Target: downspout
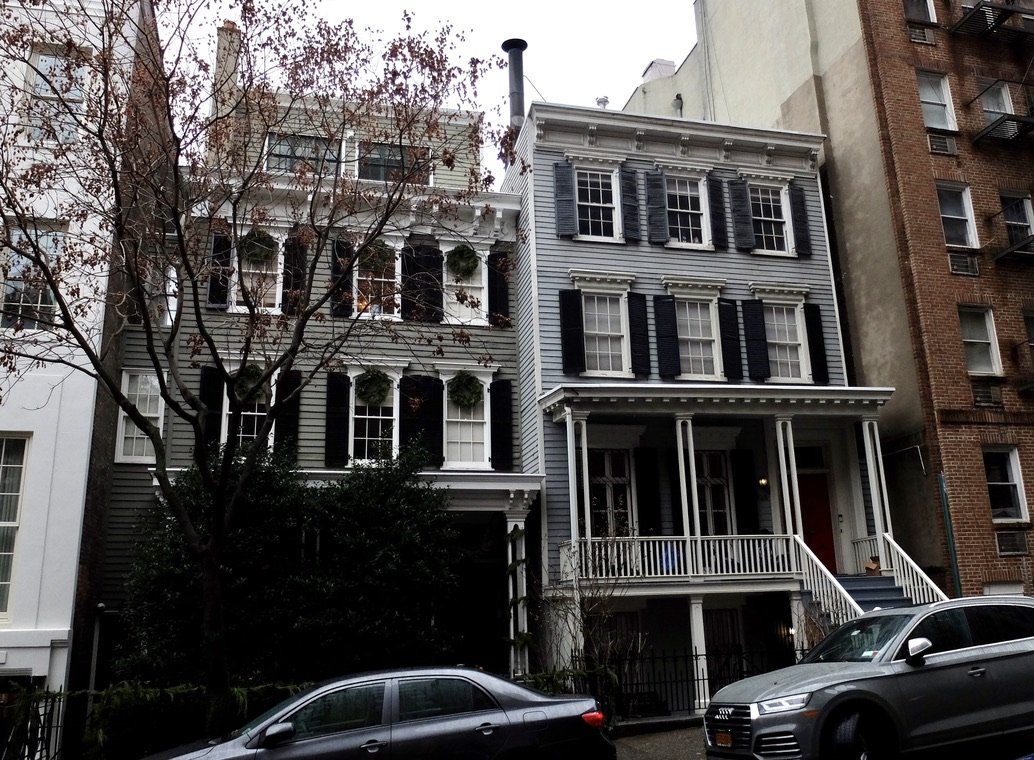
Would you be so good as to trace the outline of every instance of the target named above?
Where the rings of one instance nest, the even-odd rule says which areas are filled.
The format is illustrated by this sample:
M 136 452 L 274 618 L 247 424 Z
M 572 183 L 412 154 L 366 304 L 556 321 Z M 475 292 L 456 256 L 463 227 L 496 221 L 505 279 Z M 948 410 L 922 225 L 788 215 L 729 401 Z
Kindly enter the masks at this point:
M 945 476 L 942 470 L 938 475 L 938 481 L 940 497 L 945 528 L 946 539 L 955 593 L 958 597 L 962 596 L 962 590 L 957 553 L 949 507 Z

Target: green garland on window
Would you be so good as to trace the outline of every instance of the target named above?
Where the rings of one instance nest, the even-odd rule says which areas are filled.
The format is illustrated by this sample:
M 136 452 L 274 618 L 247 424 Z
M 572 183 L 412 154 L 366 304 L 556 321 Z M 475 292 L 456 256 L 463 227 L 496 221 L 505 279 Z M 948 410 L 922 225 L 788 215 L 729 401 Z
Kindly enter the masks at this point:
M 391 379 L 381 370 L 373 369 L 365 372 L 356 378 L 356 397 L 370 406 L 380 406 L 391 389 L 392 383 Z
M 239 239 L 239 247 L 244 258 L 257 262 L 263 262 L 271 260 L 277 251 L 277 243 L 270 233 L 260 227 L 254 227 Z
M 470 246 L 466 244 L 461 244 L 451 249 L 447 254 L 447 264 L 450 272 L 462 279 L 466 279 L 472 276 L 477 270 L 479 262 L 479 258 L 476 251 Z
M 238 399 L 243 399 L 256 384 L 262 373 L 262 369 L 257 364 L 249 364 L 239 369 L 235 375 L 233 389 L 235 394 Z
M 449 401 L 462 408 L 469 408 L 475 406 L 484 399 L 484 388 L 482 382 L 472 374 L 466 371 L 461 371 L 449 382 L 448 387 Z

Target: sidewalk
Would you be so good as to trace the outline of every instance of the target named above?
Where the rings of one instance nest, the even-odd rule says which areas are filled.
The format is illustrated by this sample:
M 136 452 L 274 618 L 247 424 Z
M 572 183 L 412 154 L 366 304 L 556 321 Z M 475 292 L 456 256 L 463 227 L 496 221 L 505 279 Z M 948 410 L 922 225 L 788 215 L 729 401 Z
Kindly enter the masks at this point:
M 674 757 L 683 760 L 705 760 L 705 747 L 702 726 L 694 726 L 674 730 L 636 734 L 617 739 L 617 760 L 669 760 Z

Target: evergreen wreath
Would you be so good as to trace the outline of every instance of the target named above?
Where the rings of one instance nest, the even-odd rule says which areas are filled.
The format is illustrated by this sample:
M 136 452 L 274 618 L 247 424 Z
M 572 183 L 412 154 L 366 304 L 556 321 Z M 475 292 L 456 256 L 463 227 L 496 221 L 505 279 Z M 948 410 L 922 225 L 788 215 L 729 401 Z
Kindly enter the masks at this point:
M 256 384 L 262 373 L 262 369 L 257 365 L 252 363 L 246 365 L 238 370 L 234 377 L 233 391 L 238 399 L 243 399 Z
M 477 270 L 479 262 L 479 258 L 476 251 L 470 246 L 466 244 L 461 244 L 451 249 L 447 254 L 447 264 L 450 272 L 462 279 L 466 279 L 473 275 Z
M 366 371 L 356 378 L 356 397 L 370 406 L 380 406 L 391 389 L 392 381 L 383 371 L 376 369 Z
M 451 402 L 462 408 L 470 408 L 481 402 L 484 397 L 484 388 L 482 382 L 470 372 L 461 371 L 448 383 L 448 395 Z
M 389 244 L 382 240 L 379 239 L 369 242 L 362 255 L 362 259 L 364 266 L 375 271 L 380 271 L 386 269 L 389 263 L 394 259 L 395 251 Z
M 257 262 L 269 261 L 275 255 L 277 248 L 277 243 L 270 233 L 260 227 L 254 227 L 240 238 L 239 245 L 241 252 L 245 258 Z

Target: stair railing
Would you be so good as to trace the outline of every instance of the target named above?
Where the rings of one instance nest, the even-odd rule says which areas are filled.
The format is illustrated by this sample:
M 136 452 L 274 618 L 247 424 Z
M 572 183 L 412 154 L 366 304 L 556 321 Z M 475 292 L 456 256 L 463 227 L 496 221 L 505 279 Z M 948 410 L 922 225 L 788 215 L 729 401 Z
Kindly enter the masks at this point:
M 903 589 L 905 596 L 910 598 L 916 604 L 924 604 L 949 599 L 944 593 L 908 555 L 894 540 L 889 533 L 884 533 L 882 537 L 885 552 L 891 566 L 889 570 L 897 585 Z
M 803 589 L 810 593 L 829 617 L 834 627 L 863 614 L 863 610 L 805 543 L 800 535 L 794 535 L 794 540 L 797 551 L 798 565 L 801 569 Z

